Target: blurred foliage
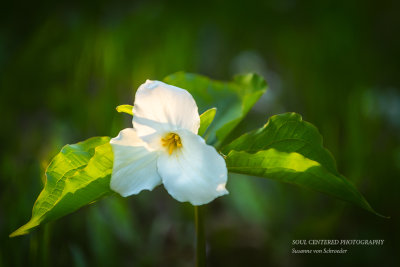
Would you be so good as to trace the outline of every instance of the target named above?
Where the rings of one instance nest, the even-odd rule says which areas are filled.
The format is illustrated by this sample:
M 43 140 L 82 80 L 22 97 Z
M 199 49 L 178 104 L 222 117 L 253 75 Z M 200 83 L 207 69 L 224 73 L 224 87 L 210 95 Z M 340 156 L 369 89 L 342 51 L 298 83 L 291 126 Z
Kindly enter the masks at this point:
M 398 77 L 400 50 L 398 1 L 303 1 L 293 0 L 208 2 L 146 1 L 98 1 L 74 2 L 62 1 L 10 1 L 2 3 L 0 31 L 0 111 L 2 115 L 1 129 L 0 220 L 0 266 L 154 266 L 191 266 L 193 262 L 194 231 L 192 206 L 174 201 L 161 187 L 127 199 L 116 197 L 105 199 L 23 237 L 11 239 L 7 235 L 29 219 L 32 205 L 43 185 L 45 167 L 63 145 L 102 135 L 116 136 L 119 130 L 130 125 L 129 116 L 114 111 L 118 104 L 132 104 L 135 89 L 147 79 L 161 79 L 168 74 L 181 70 L 204 74 L 216 79 L 229 80 L 234 73 L 254 71 L 264 76 L 271 87 L 251 112 L 248 119 L 238 127 L 237 134 L 261 126 L 270 115 L 287 111 L 296 111 L 320 129 L 326 146 L 336 157 L 339 171 L 355 183 L 376 210 L 393 218 L 386 220 L 320 194 L 267 180 L 235 175 L 228 180 L 229 195 L 215 201 L 207 207 L 208 260 L 211 266 L 300 266 L 325 265 L 398 266 L 399 215 L 400 133 L 400 81 Z M 339 256 L 291 254 L 292 239 L 386 239 L 384 247 L 350 247 L 350 253 Z

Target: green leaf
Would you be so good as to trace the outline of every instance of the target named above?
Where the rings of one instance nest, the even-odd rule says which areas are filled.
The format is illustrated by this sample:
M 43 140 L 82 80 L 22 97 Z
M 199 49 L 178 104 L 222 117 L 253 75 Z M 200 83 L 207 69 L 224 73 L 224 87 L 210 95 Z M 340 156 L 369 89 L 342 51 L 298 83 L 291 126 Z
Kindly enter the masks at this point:
M 230 132 L 235 128 L 261 96 L 266 91 L 267 87 L 266 83 L 262 77 L 255 74 L 238 75 L 234 77 L 233 81 L 229 82 L 216 81 L 200 75 L 179 72 L 168 76 L 164 79 L 166 83 L 180 87 L 189 91 L 195 99 L 200 111 L 204 111 L 213 107 L 217 108 L 219 112 L 217 113 L 213 123 L 208 130 L 208 142 L 217 146 L 221 145 Z
M 227 154 L 226 159 L 228 170 L 232 172 L 269 178 L 282 182 L 289 183 L 321 192 L 352 203 L 377 215 L 382 216 L 373 210 L 369 204 L 352 183 L 338 173 L 335 162 L 331 154 L 322 146 L 322 138 L 317 129 L 313 125 L 302 120 L 300 115 L 293 113 L 288 113 L 279 115 L 272 116 L 264 127 L 243 135 L 222 149 L 223 153 Z
M 131 105 L 120 105 L 116 107 L 117 112 L 121 113 L 125 113 L 131 115 L 133 115 L 133 106 Z
M 203 136 L 206 132 L 206 131 L 212 122 L 216 114 L 217 109 L 216 108 L 212 108 L 210 109 L 209 109 L 200 115 L 200 127 L 198 131 L 198 135 Z
M 104 196 L 112 193 L 109 185 L 113 162 L 113 155 L 109 137 L 94 137 L 76 144 L 64 146 L 61 151 L 54 158 L 46 170 L 46 183 L 44 188 L 37 199 L 34 205 L 30 221 L 12 233 L 10 237 L 27 234 L 34 228 L 49 221 L 62 217 Z

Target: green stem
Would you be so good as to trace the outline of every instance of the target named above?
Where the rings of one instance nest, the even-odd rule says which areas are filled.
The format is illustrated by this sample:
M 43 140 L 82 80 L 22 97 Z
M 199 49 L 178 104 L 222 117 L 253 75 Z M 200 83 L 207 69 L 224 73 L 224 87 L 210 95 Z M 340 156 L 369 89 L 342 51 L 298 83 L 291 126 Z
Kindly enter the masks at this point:
M 194 206 L 195 214 L 195 220 L 196 236 L 195 241 L 196 239 L 196 267 L 202 267 L 206 266 L 206 246 L 205 239 L 204 218 L 204 206 Z

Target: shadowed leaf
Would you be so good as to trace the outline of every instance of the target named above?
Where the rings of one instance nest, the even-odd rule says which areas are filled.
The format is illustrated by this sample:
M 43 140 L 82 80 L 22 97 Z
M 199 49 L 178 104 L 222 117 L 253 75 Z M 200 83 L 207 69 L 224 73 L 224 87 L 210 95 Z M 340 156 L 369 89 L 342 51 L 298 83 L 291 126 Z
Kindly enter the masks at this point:
M 163 81 L 169 84 L 180 87 L 189 91 L 195 99 L 200 111 L 204 111 L 211 108 L 216 107 L 218 110 L 213 123 L 208 130 L 208 142 L 217 146 L 221 145 L 230 132 L 235 128 L 261 96 L 267 90 L 267 85 L 264 79 L 260 76 L 256 74 L 250 74 L 238 75 L 234 77 L 233 81 L 229 82 L 216 81 L 201 75 L 179 72 L 168 76 Z
M 225 147 L 221 150 L 226 154 L 226 161 L 229 172 L 232 172 L 268 178 L 283 182 L 289 183 L 321 192 L 338 198 L 354 204 L 371 212 L 379 216 L 383 216 L 373 210 L 366 200 L 358 191 L 355 186 L 337 171 L 335 162 L 331 154 L 322 146 L 322 138 L 317 130 L 313 125 L 302 120 L 300 115 L 293 113 L 287 113 L 279 115 L 272 116 L 264 127 L 241 136 Z

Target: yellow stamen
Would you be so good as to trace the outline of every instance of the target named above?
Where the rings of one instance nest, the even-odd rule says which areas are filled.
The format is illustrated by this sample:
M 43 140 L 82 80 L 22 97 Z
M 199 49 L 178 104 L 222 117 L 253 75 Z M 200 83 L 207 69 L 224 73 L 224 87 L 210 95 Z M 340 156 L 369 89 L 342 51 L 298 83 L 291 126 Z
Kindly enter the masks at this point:
M 163 146 L 167 148 L 169 155 L 171 155 L 175 149 L 183 147 L 182 146 L 182 145 L 180 137 L 175 133 L 167 133 L 162 139 L 161 137 L 161 142 Z

